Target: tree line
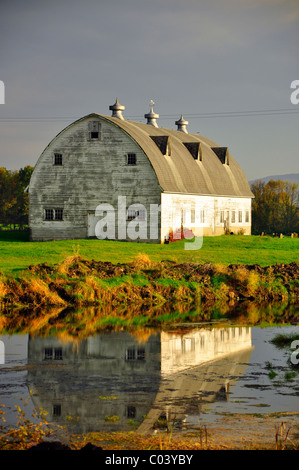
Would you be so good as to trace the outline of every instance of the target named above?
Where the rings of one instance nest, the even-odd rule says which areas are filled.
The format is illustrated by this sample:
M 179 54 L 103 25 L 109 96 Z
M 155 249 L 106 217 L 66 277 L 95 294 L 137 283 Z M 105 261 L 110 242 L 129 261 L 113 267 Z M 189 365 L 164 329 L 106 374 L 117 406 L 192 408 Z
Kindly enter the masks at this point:
M 4 167 L 0 167 L 0 230 L 8 228 L 14 230 L 18 229 L 22 230 L 28 226 L 28 192 L 25 191 L 30 181 L 30 178 L 33 171 L 33 167 L 27 166 L 18 170 L 8 170 Z
M 269 182 L 257 181 L 251 185 L 251 189 L 254 195 L 252 206 L 252 234 L 258 234 L 263 232 L 266 234 L 285 234 L 298 233 L 299 229 L 299 184 L 280 180 L 270 180 Z
M 271 180 L 267 183 L 261 181 L 257 181 L 251 185 L 251 189 L 254 195 L 252 206 L 252 234 L 258 234 L 264 232 L 265 234 L 280 233 L 287 234 L 299 232 L 299 184 L 278 180 Z M 24 191 L 29 184 L 31 175 L 33 171 L 33 166 L 26 166 L 20 170 L 12 171 L 0 166 L 0 230 L 4 228 L 17 229 L 25 229 L 28 225 L 28 192 Z

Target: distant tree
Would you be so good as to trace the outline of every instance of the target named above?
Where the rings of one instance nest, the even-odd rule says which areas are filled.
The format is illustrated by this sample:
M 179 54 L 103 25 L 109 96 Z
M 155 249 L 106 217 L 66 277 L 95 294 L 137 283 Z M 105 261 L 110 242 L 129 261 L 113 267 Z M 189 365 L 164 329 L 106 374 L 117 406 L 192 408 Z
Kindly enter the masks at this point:
M 258 233 L 264 232 L 267 233 L 285 233 L 298 232 L 299 228 L 299 185 L 295 183 L 287 182 L 279 180 L 271 180 L 267 183 L 262 181 L 258 181 L 252 184 L 251 189 L 255 197 L 253 201 L 252 214 L 252 233 Z
M 17 171 L 12 171 L 2 167 L 0 167 L 0 222 L 1 226 L 6 226 L 15 228 L 17 227 L 21 229 L 28 224 L 28 194 L 25 190 L 29 183 L 33 168 L 32 166 L 27 166 Z

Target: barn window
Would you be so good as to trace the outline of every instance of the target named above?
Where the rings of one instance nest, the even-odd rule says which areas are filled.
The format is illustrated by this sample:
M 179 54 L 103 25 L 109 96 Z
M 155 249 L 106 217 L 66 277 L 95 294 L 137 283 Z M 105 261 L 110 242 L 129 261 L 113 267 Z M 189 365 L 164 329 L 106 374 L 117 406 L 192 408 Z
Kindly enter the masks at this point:
M 56 220 L 60 221 L 63 220 L 63 209 L 57 209 L 47 208 L 49 209 L 45 209 L 45 220 L 50 221 Z
M 55 348 L 54 357 L 55 360 L 62 360 L 62 348 Z
M 63 220 L 63 209 L 55 209 L 55 220 Z
M 54 210 L 52 209 L 46 209 L 45 212 L 45 220 L 54 220 Z
M 138 348 L 137 351 L 137 360 L 143 361 L 144 359 L 145 361 L 145 349 L 143 348 Z
M 99 121 L 90 121 L 88 125 L 89 125 L 89 139 L 92 140 L 100 140 L 101 138 L 101 125 Z
M 224 223 L 224 211 L 220 211 L 220 223 Z
M 136 358 L 135 352 L 135 348 L 128 348 L 126 351 L 126 360 L 130 361 L 131 360 L 135 360 Z
M 205 213 L 204 209 L 201 209 L 200 212 L 200 223 L 205 223 Z
M 136 211 L 137 215 L 136 216 L 137 220 L 141 221 L 145 221 L 146 219 L 146 211 L 144 210 L 143 210 Z
M 53 416 L 61 416 L 61 404 L 54 404 L 53 407 Z
M 191 209 L 191 223 L 194 224 L 195 224 L 195 217 L 196 219 L 195 214 L 195 207 L 192 206 Z
M 51 360 L 52 358 L 53 353 L 53 349 L 51 347 L 47 347 L 46 349 L 45 347 L 44 354 L 44 359 L 47 360 Z
M 238 222 L 241 223 L 242 223 L 242 211 L 239 211 L 238 216 Z
M 140 361 L 144 361 L 146 356 L 145 355 L 145 349 L 143 348 L 139 348 L 131 347 L 126 350 L 126 360 L 129 361 L 136 361 L 134 360 Z
M 134 153 L 129 153 L 127 156 L 127 164 L 130 165 L 136 165 L 136 154 Z
M 63 165 L 62 164 L 62 154 L 55 153 L 54 156 L 54 165 L 59 166 Z
M 134 406 L 127 406 L 127 417 L 130 418 L 135 418 L 136 416 L 136 407 Z
M 133 220 L 135 219 L 136 215 L 136 211 L 133 209 L 128 209 L 127 212 L 127 219 L 128 221 Z
M 235 211 L 233 210 L 231 214 L 231 223 L 235 223 L 236 219 L 235 215 Z
M 127 220 L 129 221 L 136 220 L 141 221 L 145 221 L 146 219 L 146 210 L 142 210 L 128 209 L 127 212 Z
M 249 211 L 247 210 L 245 214 L 245 222 L 248 223 L 249 223 Z
M 62 349 L 61 347 L 57 348 L 47 347 L 44 350 L 44 360 L 62 360 Z

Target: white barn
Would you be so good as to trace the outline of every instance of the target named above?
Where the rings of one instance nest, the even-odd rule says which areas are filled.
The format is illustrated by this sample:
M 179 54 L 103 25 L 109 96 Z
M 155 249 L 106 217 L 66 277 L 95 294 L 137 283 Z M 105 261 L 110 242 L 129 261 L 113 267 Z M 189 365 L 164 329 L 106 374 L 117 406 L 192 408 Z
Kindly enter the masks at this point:
M 95 113 L 85 116 L 66 127 L 50 142 L 36 163 L 29 186 L 29 215 L 30 237 L 34 241 L 87 238 L 92 237 L 158 243 L 163 243 L 173 236 L 178 238 L 183 227 L 187 236 L 208 236 L 224 234 L 225 232 L 251 234 L 251 203 L 253 195 L 243 171 L 226 147 L 222 147 L 199 135 L 188 134 L 187 123 L 182 117 L 176 122 L 177 130 L 160 128 L 157 123 L 159 115 L 154 112 L 152 101 L 149 114 L 145 114 L 146 123 L 133 122 L 125 119 L 122 113 L 125 108 L 117 101 L 109 109 L 113 112 L 111 117 Z

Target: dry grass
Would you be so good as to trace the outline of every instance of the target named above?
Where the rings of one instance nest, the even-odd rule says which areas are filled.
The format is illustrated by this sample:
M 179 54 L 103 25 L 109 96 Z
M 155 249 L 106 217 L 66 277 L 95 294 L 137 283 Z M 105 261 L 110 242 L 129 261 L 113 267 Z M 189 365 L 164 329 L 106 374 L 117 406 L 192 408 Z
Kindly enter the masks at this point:
M 214 268 L 216 273 L 222 275 L 226 275 L 228 272 L 227 266 L 224 265 L 219 263 L 215 263 L 213 266 Z
M 293 300 L 298 298 L 298 283 L 295 270 L 296 266 L 291 266 L 285 277 L 270 267 L 262 271 L 249 269 L 245 266 L 227 267 L 219 263 L 215 265 L 177 264 L 164 262 L 156 265 L 147 254 L 139 253 L 132 263 L 125 265 L 116 265 L 94 261 L 90 262 L 82 258 L 77 254 L 69 256 L 53 268 L 45 264 L 31 267 L 18 278 L 10 276 L 0 276 L 0 297 L 1 305 L 11 306 L 20 305 L 29 308 L 34 308 L 38 306 L 81 306 L 110 304 L 114 306 L 125 305 L 162 305 L 168 303 L 174 304 L 181 302 L 196 305 L 206 302 L 213 302 L 220 301 L 230 303 L 235 302 L 242 298 L 251 298 L 259 301 L 268 300 Z M 285 282 L 289 275 L 293 282 Z
M 30 297 L 31 301 L 34 305 L 66 305 L 65 301 L 54 291 L 50 290 L 49 285 L 39 278 L 34 276 L 23 277 L 22 282 L 23 288 L 23 292 L 26 296 Z
M 4 280 L 0 279 L 0 300 L 2 296 L 3 297 L 5 297 L 6 296 L 8 292 L 8 288 L 7 285 L 6 285 Z
M 154 263 L 151 260 L 147 254 L 143 253 L 139 253 L 134 259 L 132 263 L 132 265 L 136 268 L 134 269 L 140 270 L 149 269 L 154 267 Z
M 60 274 L 65 275 L 67 276 L 71 274 L 71 268 L 73 268 L 73 266 L 79 264 L 81 260 L 81 258 L 79 254 L 72 254 L 74 255 L 67 256 L 59 265 L 57 271 Z

